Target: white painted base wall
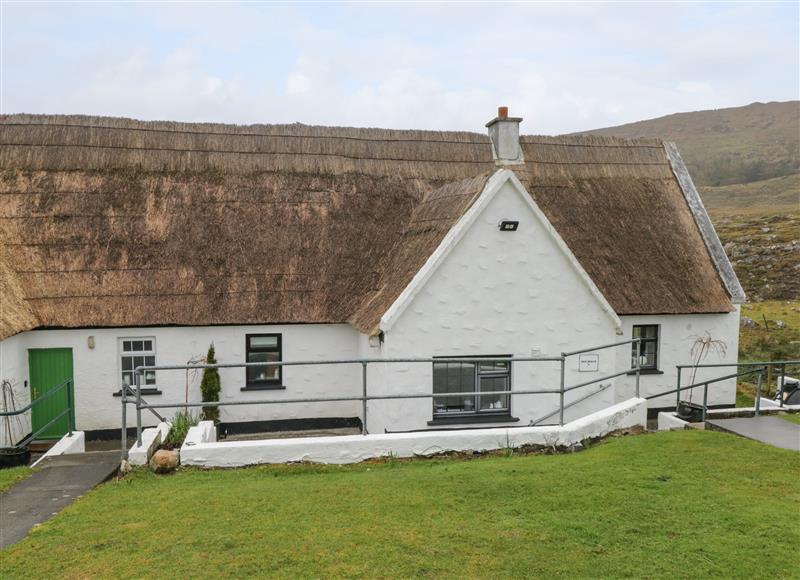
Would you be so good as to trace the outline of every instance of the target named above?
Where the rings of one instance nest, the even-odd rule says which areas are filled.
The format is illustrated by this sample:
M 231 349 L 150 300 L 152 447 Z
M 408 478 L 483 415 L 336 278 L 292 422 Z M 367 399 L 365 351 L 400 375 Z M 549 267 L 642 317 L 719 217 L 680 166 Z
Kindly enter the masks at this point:
M 487 451 L 531 445 L 556 446 L 571 446 L 584 440 L 602 436 L 617 430 L 635 427 L 646 427 L 647 405 L 643 399 L 632 399 L 577 420 L 562 427 L 531 427 L 515 429 L 496 428 L 456 431 L 436 431 L 358 436 L 324 437 L 227 442 L 194 442 L 181 448 L 180 464 L 207 467 L 239 467 L 248 465 L 297 462 L 309 462 L 335 464 L 357 463 L 372 458 L 426 456 L 455 451 Z
M 35 467 L 46 458 L 61 455 L 80 454 L 85 452 L 85 433 L 81 431 L 73 431 L 71 435 L 69 434 L 64 435 L 60 440 L 31 466 Z

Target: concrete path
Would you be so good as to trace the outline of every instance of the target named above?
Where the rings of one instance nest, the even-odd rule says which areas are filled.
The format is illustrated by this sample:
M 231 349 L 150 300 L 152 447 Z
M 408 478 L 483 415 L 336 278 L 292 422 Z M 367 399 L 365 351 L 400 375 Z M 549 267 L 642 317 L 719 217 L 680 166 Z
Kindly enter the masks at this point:
M 36 472 L 26 479 L 16 484 L 0 495 L 0 549 L 23 539 L 34 526 L 47 520 L 80 496 L 114 475 L 119 467 L 120 459 L 120 451 L 110 451 L 48 457 L 40 463 Z
M 756 417 L 724 419 L 706 419 L 707 428 L 731 433 L 768 444 L 777 447 L 800 452 L 800 425 L 785 420 L 774 416 L 760 416 Z

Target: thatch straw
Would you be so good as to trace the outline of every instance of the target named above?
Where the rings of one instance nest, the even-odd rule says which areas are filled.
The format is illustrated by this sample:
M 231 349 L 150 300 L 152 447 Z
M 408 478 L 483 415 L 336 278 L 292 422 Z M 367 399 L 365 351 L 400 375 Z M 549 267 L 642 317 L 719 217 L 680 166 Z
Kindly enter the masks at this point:
M 494 167 L 487 136 L 469 133 L 268 125 L 240 126 L 133 121 L 108 118 L 14 115 L 0 117 L 0 273 L 3 294 L 0 337 L 40 326 L 56 327 L 349 321 L 360 330 L 369 331 L 463 212 Z M 572 136 L 522 138 L 526 165 L 516 168 L 518 175 L 619 314 L 724 311 L 731 308 L 658 141 Z

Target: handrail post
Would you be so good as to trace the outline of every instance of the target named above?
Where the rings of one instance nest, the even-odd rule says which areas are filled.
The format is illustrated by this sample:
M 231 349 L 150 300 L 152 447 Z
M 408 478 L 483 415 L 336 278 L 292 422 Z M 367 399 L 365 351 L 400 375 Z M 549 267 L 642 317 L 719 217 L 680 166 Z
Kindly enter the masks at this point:
M 142 443 L 141 407 L 141 380 L 140 371 L 134 371 L 134 379 L 136 390 L 136 423 L 137 443 L 137 447 L 141 447 Z
M 362 414 L 363 418 L 362 427 L 362 435 L 368 435 L 367 422 L 367 365 L 366 361 L 361 363 L 362 369 Z
M 559 401 L 560 399 L 559 408 L 559 425 L 562 426 L 564 425 L 564 406 L 565 384 L 565 368 L 566 354 L 562 353 L 561 357 L 560 366 L 560 378 Z
M 785 377 L 785 370 L 786 366 L 785 363 L 781 365 L 781 380 L 779 394 L 779 406 L 782 407 L 784 406 L 784 399 Z
M 681 379 L 682 367 L 678 366 L 677 368 L 676 401 L 676 413 L 678 412 L 680 404 Z
M 67 411 L 68 433 L 69 437 L 72 437 L 73 431 L 73 413 L 72 392 L 71 385 L 72 381 L 68 380 L 66 384 L 67 406 Z
M 702 412 L 702 421 L 705 422 L 708 405 L 708 390 L 709 384 L 707 381 L 704 385 L 703 405 Z
M 762 380 L 765 370 L 764 366 L 759 373 L 757 378 L 755 398 L 755 410 L 754 415 L 757 416 L 760 414 L 760 404 L 761 392 Z
M 637 357 L 636 355 L 636 364 L 635 371 L 636 369 L 635 384 L 635 394 L 636 398 L 640 398 L 640 385 L 641 363 L 641 357 L 639 345 L 640 345 L 641 339 L 635 339 Z
M 122 421 L 121 434 L 121 461 L 125 461 L 128 457 L 127 438 L 127 385 L 123 382 L 121 389 Z

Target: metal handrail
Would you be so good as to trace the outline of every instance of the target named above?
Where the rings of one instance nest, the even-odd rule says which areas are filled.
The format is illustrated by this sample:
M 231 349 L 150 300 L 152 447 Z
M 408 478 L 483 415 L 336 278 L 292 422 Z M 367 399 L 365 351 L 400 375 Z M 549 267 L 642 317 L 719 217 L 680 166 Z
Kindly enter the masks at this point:
M 41 401 L 45 400 L 50 397 L 56 392 L 68 384 L 72 383 L 72 379 L 67 379 L 67 380 L 58 385 L 41 396 L 34 399 L 26 406 L 14 411 L 10 411 L 0 412 L 0 417 L 5 416 L 15 416 L 23 413 L 29 410 Z
M 763 372 L 763 368 L 761 369 L 756 369 L 744 372 L 745 373 L 739 373 L 727 375 L 706 381 L 700 381 L 691 385 L 683 386 L 667 391 L 644 397 L 647 400 L 664 396 L 678 392 L 692 389 L 702 387 L 706 385 L 712 384 L 733 378 L 744 376 L 755 373 L 759 373 Z
M 634 338 L 629 340 L 606 344 L 597 347 L 589 348 L 568 352 L 563 353 L 563 356 L 567 357 L 596 351 L 599 350 L 621 346 L 628 344 L 637 343 L 641 341 L 641 338 Z
M 601 393 L 611 387 L 613 383 L 609 383 L 605 385 L 601 384 L 599 389 L 595 391 L 582 396 L 564 406 L 566 410 L 596 395 Z M 539 423 L 559 413 L 559 409 L 542 416 L 537 419 L 533 420 L 529 423 L 529 426 L 535 426 Z
M 19 442 L 10 447 L 14 449 L 20 449 L 24 447 L 57 421 L 66 415 L 67 417 L 68 435 L 72 436 L 74 426 L 72 394 L 69 388 L 66 388 L 67 400 L 67 407 L 57 415 L 52 418 L 43 426 L 28 435 Z M 73 379 L 68 379 L 54 387 L 42 395 L 33 400 L 26 406 L 14 411 L 6 411 L 0 412 L 0 417 L 18 416 L 27 412 L 41 402 L 51 397 L 60 390 L 73 384 Z
M 43 432 L 49 427 L 66 414 L 70 413 L 71 409 L 68 407 L 62 411 L 43 426 L 39 428 L 36 432 L 30 434 L 14 447 L 17 448 L 21 448 L 26 446 L 30 442 L 34 440 L 39 434 Z M 72 436 L 72 428 L 70 427 L 69 431 L 69 435 Z
M 635 368 L 567 387 L 565 383 L 566 359 L 571 356 L 624 345 L 640 343 L 641 339 L 634 339 L 563 353 L 559 356 L 518 357 L 476 356 L 453 357 L 345 359 L 333 360 L 277 361 L 176 365 L 150 365 L 135 367 L 134 372 L 135 385 L 121 391 L 122 417 L 122 450 L 123 460 L 127 455 L 127 404 L 135 404 L 137 443 L 141 446 L 141 409 L 178 408 L 217 407 L 243 405 L 339 402 L 346 401 L 362 401 L 362 434 L 367 434 L 367 402 L 376 400 L 413 399 L 470 396 L 553 394 L 559 394 L 559 424 L 563 425 L 565 393 L 632 372 L 636 372 L 636 395 L 639 396 L 639 384 L 640 364 L 637 356 Z M 141 380 L 143 373 L 147 371 L 266 367 L 337 365 L 359 363 L 362 367 L 362 394 L 358 396 L 298 398 L 233 401 L 214 401 L 148 404 L 142 399 Z M 427 392 L 384 395 L 370 395 L 367 390 L 367 369 L 370 364 L 375 365 L 405 363 L 438 363 L 442 362 L 453 363 L 500 362 L 508 363 L 511 371 L 513 363 L 538 362 L 560 362 L 560 389 L 532 389 L 451 393 L 437 393 Z
M 778 365 L 793 365 L 795 364 L 800 365 L 800 359 L 796 360 L 763 361 L 735 363 L 727 363 L 705 364 L 676 365 L 676 368 L 682 369 L 689 368 L 707 368 L 741 366 L 755 366 Z
M 185 365 L 141 366 L 135 368 L 133 372 L 140 373 L 146 371 L 169 370 L 182 370 L 259 367 L 264 366 L 301 366 L 324 365 L 355 364 L 408 363 L 432 363 L 436 362 L 447 363 L 505 362 L 551 362 L 560 361 L 562 357 L 484 357 L 476 356 L 455 358 L 446 357 L 414 358 L 368 359 L 307 360 L 303 361 L 276 361 L 241 363 L 225 363 Z

